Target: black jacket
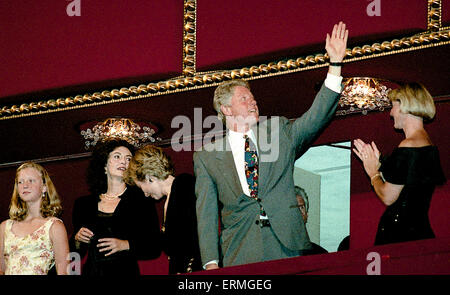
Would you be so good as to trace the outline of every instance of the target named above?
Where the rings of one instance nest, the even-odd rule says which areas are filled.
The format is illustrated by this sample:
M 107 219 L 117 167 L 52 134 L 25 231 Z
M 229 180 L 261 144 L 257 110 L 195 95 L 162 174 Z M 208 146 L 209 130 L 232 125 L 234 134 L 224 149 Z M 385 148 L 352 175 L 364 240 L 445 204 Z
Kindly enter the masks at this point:
M 170 257 L 169 266 L 169 274 L 184 273 L 194 271 L 202 270 L 201 264 L 200 253 L 198 241 L 196 211 L 195 178 L 189 174 L 181 174 L 175 178 L 171 188 L 171 194 L 167 208 L 164 237 L 165 243 L 164 251 Z
M 158 217 L 153 199 L 145 197 L 139 188 L 129 186 L 122 196 L 120 196 L 121 200 L 114 211 L 115 220 L 114 229 L 115 236 L 111 237 L 124 240 L 128 240 L 130 248 L 129 254 L 137 260 L 153 259 L 159 257 L 161 250 L 161 242 Z M 83 257 L 86 253 L 88 249 L 88 244 L 80 243 L 79 249 L 75 245 L 75 236 L 81 227 L 85 227 L 93 231 L 95 236 L 96 228 L 96 222 L 98 211 L 99 196 L 90 195 L 78 198 L 74 204 L 72 218 L 74 232 L 69 240 L 70 250 L 78 253 Z

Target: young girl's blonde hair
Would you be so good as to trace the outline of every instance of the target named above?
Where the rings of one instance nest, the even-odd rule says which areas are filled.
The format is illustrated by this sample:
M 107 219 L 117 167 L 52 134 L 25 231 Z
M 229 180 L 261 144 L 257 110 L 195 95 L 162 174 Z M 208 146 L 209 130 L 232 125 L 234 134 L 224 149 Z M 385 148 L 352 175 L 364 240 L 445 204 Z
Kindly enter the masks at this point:
M 53 183 L 48 173 L 41 165 L 31 162 L 26 162 L 19 167 L 16 172 L 14 188 L 10 205 L 9 212 L 9 217 L 13 220 L 21 221 L 25 219 L 28 214 L 27 204 L 20 198 L 18 190 L 18 182 L 19 172 L 27 168 L 32 168 L 37 170 L 40 174 L 42 178 L 43 184 L 47 188 L 42 197 L 41 206 L 41 214 L 44 218 L 52 216 L 57 217 L 62 213 L 62 208 L 59 196 Z

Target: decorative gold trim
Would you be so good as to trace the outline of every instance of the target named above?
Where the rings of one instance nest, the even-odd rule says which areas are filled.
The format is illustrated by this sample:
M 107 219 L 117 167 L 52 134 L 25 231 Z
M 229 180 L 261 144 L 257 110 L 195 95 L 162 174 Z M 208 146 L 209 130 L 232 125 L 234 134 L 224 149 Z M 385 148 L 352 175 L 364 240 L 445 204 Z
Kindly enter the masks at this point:
M 440 30 L 441 26 L 442 6 L 442 1 L 440 0 L 428 0 L 428 6 L 427 23 L 427 27 L 428 31 L 436 31 Z
M 145 85 L 133 86 L 129 88 L 114 89 L 110 91 L 97 92 L 92 94 L 78 95 L 74 97 L 60 98 L 55 100 L 41 101 L 37 103 L 23 104 L 19 106 L 3 107 L 0 111 L 0 120 L 16 118 L 82 108 L 151 97 L 161 95 L 193 90 L 217 85 L 222 81 L 239 78 L 251 80 L 264 78 L 314 69 L 328 66 L 328 56 L 324 53 L 297 58 L 253 66 L 249 68 L 211 72 L 197 73 L 192 77 L 184 77 L 162 81 Z M 357 46 L 351 49 L 347 49 L 347 55 L 345 63 L 428 48 L 446 45 L 450 44 L 450 30 L 419 34 L 409 37 L 367 45 L 361 47 Z
M 191 77 L 195 75 L 196 71 L 196 11 L 197 13 L 196 4 L 196 0 L 184 0 L 184 16 L 183 39 L 183 68 L 182 72 L 184 76 Z
M 20 105 L 4 106 L 0 109 L 0 120 L 4 120 L 77 109 L 158 96 L 215 86 L 226 80 L 240 78 L 251 80 L 315 69 L 328 66 L 328 55 L 323 53 L 301 57 L 231 70 L 219 70 L 204 72 L 196 72 L 196 14 L 197 4 L 196 0 L 184 0 L 183 60 L 183 76 L 143 85 L 127 87 L 71 97 L 28 103 L 24 103 Z M 428 0 L 428 31 L 416 35 L 370 45 L 356 46 L 348 50 L 344 62 L 346 63 L 433 47 L 450 45 L 450 28 L 440 28 L 441 22 L 441 0 Z

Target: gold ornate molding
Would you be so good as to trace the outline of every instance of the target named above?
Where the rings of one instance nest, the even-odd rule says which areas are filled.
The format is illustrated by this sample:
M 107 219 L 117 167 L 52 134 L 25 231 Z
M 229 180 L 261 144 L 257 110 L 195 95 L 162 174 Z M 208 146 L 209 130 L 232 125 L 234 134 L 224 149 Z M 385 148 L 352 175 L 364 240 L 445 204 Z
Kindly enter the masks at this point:
M 428 0 L 428 6 L 427 25 L 427 29 L 430 31 L 437 31 L 441 29 L 442 24 L 441 20 L 442 10 L 442 1 L 440 0 Z
M 313 55 L 278 61 L 231 70 L 219 70 L 204 72 L 196 72 L 196 11 L 197 5 L 196 0 L 184 0 L 183 58 L 183 76 L 157 82 L 122 88 L 64 98 L 45 100 L 0 108 L 0 120 L 10 119 L 56 112 L 71 110 L 151 97 L 215 86 L 226 80 L 238 78 L 249 80 L 258 79 L 314 69 L 328 66 L 328 58 L 327 54 L 320 53 Z M 389 40 L 379 43 L 368 44 L 347 49 L 345 63 L 353 62 L 368 59 L 450 44 L 450 28 L 441 28 L 441 0 L 428 0 L 428 30 L 419 34 L 398 39 Z
M 190 77 L 194 76 L 196 71 L 196 10 L 196 0 L 184 0 L 184 16 L 183 39 L 183 75 Z

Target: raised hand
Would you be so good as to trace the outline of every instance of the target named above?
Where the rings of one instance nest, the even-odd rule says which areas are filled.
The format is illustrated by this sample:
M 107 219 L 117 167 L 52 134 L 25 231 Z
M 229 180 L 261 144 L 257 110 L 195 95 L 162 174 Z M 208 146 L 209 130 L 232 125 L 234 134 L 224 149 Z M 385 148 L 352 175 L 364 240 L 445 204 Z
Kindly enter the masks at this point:
M 345 24 L 341 21 L 339 24 L 335 24 L 332 31 L 331 36 L 327 33 L 326 40 L 326 45 L 325 47 L 330 59 L 330 62 L 342 62 L 346 54 L 347 43 L 348 35 L 348 31 Z

